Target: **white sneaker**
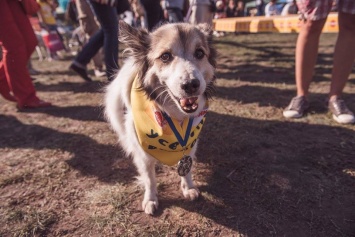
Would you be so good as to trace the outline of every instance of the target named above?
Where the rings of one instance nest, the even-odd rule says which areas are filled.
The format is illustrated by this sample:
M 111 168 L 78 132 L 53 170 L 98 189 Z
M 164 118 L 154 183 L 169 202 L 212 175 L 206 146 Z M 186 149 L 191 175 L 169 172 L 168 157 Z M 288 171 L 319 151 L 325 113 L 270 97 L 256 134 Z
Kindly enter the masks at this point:
M 305 96 L 303 96 L 293 97 L 290 103 L 283 112 L 283 116 L 286 118 L 299 118 L 303 116 L 305 111 L 309 108 L 309 104 Z
M 331 111 L 333 115 L 333 119 L 337 122 L 343 124 L 351 124 L 355 122 L 355 117 L 353 113 L 348 109 L 343 100 L 336 98 L 338 99 L 333 100 L 328 102 L 328 107 L 330 111 Z

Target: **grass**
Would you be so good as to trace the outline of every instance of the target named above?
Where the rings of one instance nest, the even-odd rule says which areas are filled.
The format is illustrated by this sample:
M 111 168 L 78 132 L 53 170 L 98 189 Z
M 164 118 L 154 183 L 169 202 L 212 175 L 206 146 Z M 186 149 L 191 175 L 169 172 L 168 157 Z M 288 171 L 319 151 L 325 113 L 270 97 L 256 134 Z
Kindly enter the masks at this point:
M 49 212 L 43 212 L 36 210 L 30 207 L 27 211 L 16 209 L 9 211 L 6 216 L 6 222 L 11 226 L 17 226 L 10 230 L 11 236 L 17 237 L 38 236 L 45 236 L 50 228 L 52 224 L 56 223 L 56 214 Z

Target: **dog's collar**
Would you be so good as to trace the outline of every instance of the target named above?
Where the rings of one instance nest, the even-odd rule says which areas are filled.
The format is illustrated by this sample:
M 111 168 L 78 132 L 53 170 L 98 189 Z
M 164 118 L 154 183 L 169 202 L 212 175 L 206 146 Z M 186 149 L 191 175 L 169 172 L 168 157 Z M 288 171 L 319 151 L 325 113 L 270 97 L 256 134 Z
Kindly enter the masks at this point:
M 137 136 L 140 144 L 145 151 L 156 159 L 163 163 L 171 166 L 177 164 L 180 159 L 185 155 L 189 155 L 194 145 L 196 144 L 198 136 L 202 128 L 208 108 L 206 107 L 198 116 L 191 118 L 187 118 L 181 123 L 175 119 L 170 117 L 161 111 L 159 109 L 153 101 L 149 100 L 145 93 L 140 89 L 136 78 L 133 83 L 131 91 L 131 101 L 134 123 Z

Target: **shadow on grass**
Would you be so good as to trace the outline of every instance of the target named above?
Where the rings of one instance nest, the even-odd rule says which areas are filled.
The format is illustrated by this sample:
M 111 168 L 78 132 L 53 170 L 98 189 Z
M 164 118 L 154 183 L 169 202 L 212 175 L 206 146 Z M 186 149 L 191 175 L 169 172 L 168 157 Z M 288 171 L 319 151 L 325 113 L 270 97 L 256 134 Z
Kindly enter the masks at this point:
M 258 82 L 278 83 L 295 84 L 294 77 L 296 36 L 291 37 L 281 34 L 278 42 L 274 38 L 272 42 L 265 41 L 264 39 L 268 37 L 268 34 L 259 34 L 253 37 L 258 37 L 262 40 L 258 41 L 252 40 L 252 42 L 247 41 L 253 36 L 245 36 L 241 39 L 235 38 L 224 38 L 214 40 L 216 45 L 218 45 L 228 51 L 231 55 L 221 55 L 218 67 L 219 68 L 230 72 L 221 72 L 217 73 L 217 78 L 232 79 L 239 79 L 243 81 Z M 330 75 L 332 71 L 333 57 L 333 53 L 327 53 L 322 52 L 318 53 L 313 82 L 329 81 L 329 79 L 326 75 Z M 265 62 L 267 62 L 269 66 L 264 66 Z M 355 67 L 351 72 L 355 74 Z M 239 62 L 239 58 L 244 60 Z M 326 45 L 322 45 L 322 47 L 326 47 Z
M 266 121 L 254 119 L 239 118 L 210 112 L 199 142 L 198 159 L 210 172 L 208 176 L 195 172 L 199 179 L 209 185 L 199 187 L 202 192 L 202 198 L 195 202 L 181 201 L 177 198 L 161 197 L 157 218 L 161 218 L 166 208 L 178 206 L 190 212 L 195 212 L 220 225 L 249 236 L 350 236 L 354 233 L 355 207 L 355 179 L 354 175 L 355 165 L 355 146 L 354 131 L 345 127 L 315 125 L 299 122 Z M 133 181 L 134 165 L 128 165 L 115 167 L 114 163 L 123 156 L 117 147 L 100 144 L 85 135 L 62 132 L 41 126 L 24 124 L 12 116 L 0 115 L 0 123 L 7 125 L 0 128 L 0 148 L 9 148 L 56 149 L 72 153 L 74 157 L 67 161 L 70 166 L 89 176 L 96 176 L 101 181 L 109 183 Z
M 292 97 L 296 96 L 296 90 L 291 90 L 281 89 L 273 87 L 267 87 L 255 85 L 249 84 L 251 85 L 244 85 L 237 87 L 227 87 L 217 86 L 216 89 L 215 97 L 222 98 L 227 100 L 240 102 L 243 104 L 256 103 L 260 106 L 272 106 L 278 108 L 285 108 L 288 104 Z M 310 109 L 318 113 L 323 113 L 327 111 L 326 102 L 329 94 L 313 93 L 309 95 Z M 342 97 L 347 103 L 350 109 L 353 110 L 355 109 L 355 99 L 352 94 L 347 93 L 343 93 Z
M 223 115 L 211 112 L 208 116 L 199 144 L 198 155 L 198 160 L 210 169 L 211 173 L 207 178 L 196 170 L 195 174 L 209 185 L 199 187 L 202 192 L 202 198 L 195 202 L 179 201 L 168 198 L 160 198 L 160 204 L 163 209 L 172 206 L 179 206 L 189 211 L 198 213 L 217 223 L 247 236 L 351 236 L 355 231 L 355 173 L 355 148 L 354 130 L 343 127 L 315 125 L 299 122 L 285 122 L 256 120 Z
M 50 92 L 64 92 L 68 91 L 76 93 L 91 93 L 104 92 L 104 87 L 108 84 L 105 82 L 98 81 L 86 82 L 83 80 L 84 81 L 80 83 L 76 82 L 61 82 L 54 84 L 43 84 L 39 82 L 35 82 L 36 89 L 37 91 Z
M 59 118 L 69 118 L 74 120 L 83 121 L 105 122 L 106 122 L 104 115 L 103 108 L 101 107 L 89 106 L 74 106 L 62 107 L 53 106 L 46 108 L 42 108 L 31 110 L 26 110 L 26 113 L 29 114 L 39 113 L 43 113 Z
M 133 178 L 134 172 L 133 173 L 134 168 L 128 169 L 130 168 L 115 167 L 115 163 L 124 157 L 119 148 L 111 145 L 106 145 L 98 143 L 94 140 L 86 136 L 80 134 L 61 132 L 38 125 L 23 124 L 16 118 L 12 116 L 8 116 L 0 115 L 0 124 L 6 124 L 6 126 L 0 126 L 0 148 L 10 148 L 14 149 L 19 148 L 29 148 L 37 150 L 46 149 L 53 149 L 71 153 L 74 157 L 66 162 L 75 169 L 79 170 L 82 174 L 92 176 L 97 176 L 99 180 L 106 182 L 123 182 L 125 183 Z

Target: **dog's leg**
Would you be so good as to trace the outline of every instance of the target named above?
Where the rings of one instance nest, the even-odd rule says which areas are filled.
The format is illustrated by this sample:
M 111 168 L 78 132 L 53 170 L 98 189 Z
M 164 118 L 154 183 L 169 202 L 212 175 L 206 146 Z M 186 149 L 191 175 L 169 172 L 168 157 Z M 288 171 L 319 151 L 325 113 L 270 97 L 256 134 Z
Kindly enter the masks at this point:
M 158 207 L 157 188 L 155 173 L 155 163 L 156 163 L 155 159 L 145 156 L 147 157 L 135 157 L 134 160 L 137 168 L 140 175 L 138 178 L 141 183 L 143 183 L 145 191 L 144 196 L 143 202 L 142 203 L 142 207 L 146 214 L 153 215 L 155 211 Z
M 191 201 L 196 200 L 199 196 L 199 191 L 195 186 L 192 179 L 191 171 L 186 175 L 187 176 L 181 177 L 181 187 L 184 197 L 191 200 Z

